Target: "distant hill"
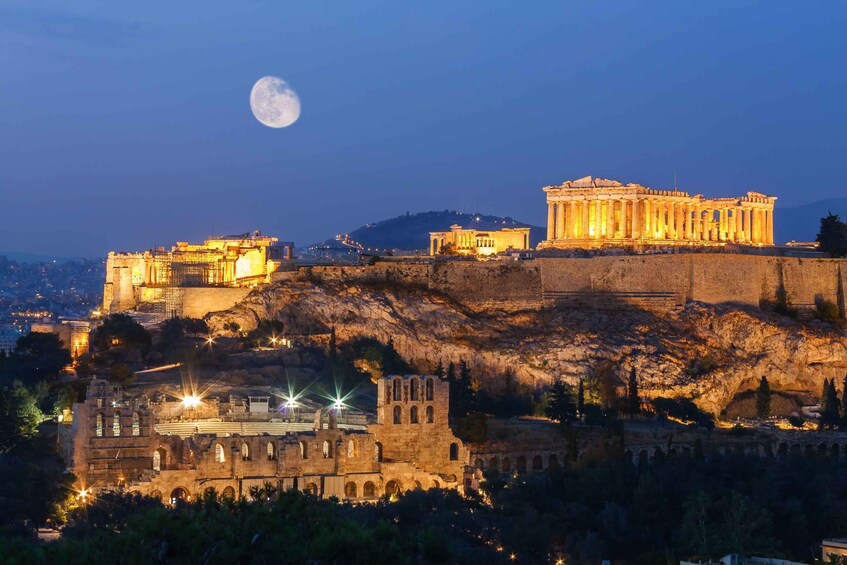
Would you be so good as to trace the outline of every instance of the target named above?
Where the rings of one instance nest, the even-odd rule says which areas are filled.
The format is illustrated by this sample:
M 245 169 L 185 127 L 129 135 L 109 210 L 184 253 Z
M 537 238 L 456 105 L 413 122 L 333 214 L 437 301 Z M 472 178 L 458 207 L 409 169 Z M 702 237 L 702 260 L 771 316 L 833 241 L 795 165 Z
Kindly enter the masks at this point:
M 18 263 L 41 263 L 52 262 L 63 263 L 73 261 L 83 261 L 87 259 L 80 257 L 70 257 L 43 255 L 21 252 L 12 252 L 0 251 L 0 257 L 5 257 L 10 261 L 14 261 Z
M 778 201 L 774 213 L 774 220 L 775 242 L 782 243 L 793 240 L 798 241 L 812 241 L 816 238 L 820 225 L 820 219 L 829 213 L 838 214 L 842 220 L 847 220 L 847 198 L 837 198 L 813 202 L 802 206 L 790 208 L 781 208 Z
M 445 210 L 438 212 L 434 211 L 404 215 L 363 226 L 349 233 L 349 238 L 367 248 L 414 250 L 426 250 L 429 244 L 429 231 L 448 231 L 451 225 L 458 224 L 466 228 L 474 228 L 484 230 L 497 230 L 507 227 L 531 227 L 530 238 L 533 247 L 546 237 L 546 229 L 517 221 L 509 217 L 502 217 L 479 214 L 471 214 Z

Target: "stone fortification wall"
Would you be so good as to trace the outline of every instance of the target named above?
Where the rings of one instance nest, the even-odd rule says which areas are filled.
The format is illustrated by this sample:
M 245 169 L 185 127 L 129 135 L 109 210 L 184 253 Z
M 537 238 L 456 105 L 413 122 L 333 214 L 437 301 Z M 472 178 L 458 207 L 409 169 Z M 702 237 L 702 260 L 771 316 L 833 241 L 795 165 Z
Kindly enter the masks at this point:
M 205 287 L 187 287 L 179 289 L 182 294 L 181 315 L 185 317 L 202 318 L 208 313 L 226 310 L 233 307 L 244 299 L 252 289 L 247 287 L 229 287 L 225 288 Z

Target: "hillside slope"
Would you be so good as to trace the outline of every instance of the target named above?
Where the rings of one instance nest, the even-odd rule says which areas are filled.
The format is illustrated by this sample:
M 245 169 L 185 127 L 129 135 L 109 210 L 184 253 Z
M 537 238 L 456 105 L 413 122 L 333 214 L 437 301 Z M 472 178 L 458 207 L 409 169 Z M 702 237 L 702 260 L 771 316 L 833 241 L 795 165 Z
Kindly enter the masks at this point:
M 427 250 L 429 243 L 429 231 L 448 231 L 451 225 L 458 224 L 463 227 L 487 230 L 497 230 L 507 227 L 531 227 L 530 243 L 533 247 L 545 238 L 545 229 L 520 222 L 508 217 L 502 217 L 446 211 L 434 211 L 404 215 L 363 226 L 349 233 L 350 238 L 367 248 L 414 250 Z
M 206 316 L 215 331 L 221 331 L 226 323 L 234 321 L 246 329 L 254 327 L 259 319 L 282 319 L 289 334 L 327 332 L 332 326 L 340 340 L 371 336 L 386 341 L 391 337 L 400 353 L 424 371 L 432 369 L 437 361 L 469 361 L 484 384 L 495 386 L 507 370 L 514 370 L 519 379 L 528 383 L 548 383 L 561 377 L 572 383 L 589 376 L 601 362 L 611 361 L 624 379 L 632 366 L 636 369 L 645 396 L 693 395 L 702 407 L 716 412 L 724 408 L 737 391 L 754 388 L 763 374 L 775 389 L 819 392 L 824 378 L 842 377 L 847 367 L 847 333 L 826 325 L 802 325 L 775 314 L 693 304 L 680 311 L 659 315 L 637 310 L 617 311 L 543 309 L 539 311 L 508 312 L 493 310 L 476 312 L 440 294 L 407 285 L 321 283 L 292 281 L 257 289 L 233 309 Z

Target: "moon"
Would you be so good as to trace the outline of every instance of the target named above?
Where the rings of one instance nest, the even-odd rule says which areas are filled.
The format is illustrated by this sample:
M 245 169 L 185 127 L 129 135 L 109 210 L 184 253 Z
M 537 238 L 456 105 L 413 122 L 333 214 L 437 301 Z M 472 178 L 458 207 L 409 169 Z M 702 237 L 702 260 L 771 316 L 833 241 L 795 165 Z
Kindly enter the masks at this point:
M 266 76 L 259 79 L 252 88 L 250 96 L 250 105 L 255 118 L 264 125 L 273 128 L 283 128 L 292 125 L 300 116 L 301 106 L 299 96 L 284 80 L 273 76 Z

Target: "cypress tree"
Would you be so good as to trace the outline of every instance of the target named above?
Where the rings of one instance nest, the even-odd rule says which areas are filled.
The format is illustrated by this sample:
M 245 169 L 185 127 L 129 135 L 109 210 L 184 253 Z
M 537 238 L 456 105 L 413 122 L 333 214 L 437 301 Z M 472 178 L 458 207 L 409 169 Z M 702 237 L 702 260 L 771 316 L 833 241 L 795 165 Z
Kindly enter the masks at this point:
M 584 382 L 581 378 L 578 385 L 577 404 L 577 411 L 580 416 L 584 414 L 585 404 L 585 399 Z
M 641 403 L 638 390 L 637 379 L 635 368 L 633 367 L 630 372 L 628 387 L 628 394 L 627 411 L 630 416 L 634 416 L 640 412 L 640 407 Z
M 756 412 L 757 416 L 760 420 L 768 418 L 771 414 L 771 392 L 767 378 L 762 375 L 756 394 Z
M 444 377 L 445 373 L 445 369 L 442 361 L 439 357 L 439 359 L 436 366 L 433 374 L 439 377 Z

